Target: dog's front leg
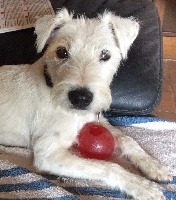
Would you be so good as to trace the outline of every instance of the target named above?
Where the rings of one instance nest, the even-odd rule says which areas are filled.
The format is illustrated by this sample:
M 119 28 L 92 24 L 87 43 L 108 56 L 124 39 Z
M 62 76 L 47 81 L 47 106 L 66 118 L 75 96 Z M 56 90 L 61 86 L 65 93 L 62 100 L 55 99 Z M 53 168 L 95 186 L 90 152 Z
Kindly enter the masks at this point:
M 164 181 L 172 180 L 172 177 L 167 169 L 163 166 L 156 160 L 147 154 L 139 145 L 135 140 L 130 137 L 125 135 L 119 130 L 115 127 L 109 124 L 106 119 L 102 118 L 101 117 L 101 122 L 106 128 L 110 130 L 110 131 L 114 136 L 115 140 L 116 148 L 120 148 L 121 151 L 123 155 L 127 156 L 130 161 L 137 167 L 149 178 L 153 180 Z
M 68 145 L 66 141 L 61 141 L 53 135 L 52 137 L 48 137 L 43 140 L 43 139 L 38 138 L 34 145 L 34 150 L 35 164 L 39 170 L 51 173 L 56 175 L 71 176 L 69 177 L 88 179 L 101 181 L 105 183 L 114 188 L 118 188 L 123 191 L 132 196 L 136 199 L 143 200 L 163 200 L 164 198 L 162 193 L 157 189 L 153 183 L 143 178 L 130 173 L 122 168 L 121 166 L 108 162 L 81 158 L 73 154 L 68 149 Z

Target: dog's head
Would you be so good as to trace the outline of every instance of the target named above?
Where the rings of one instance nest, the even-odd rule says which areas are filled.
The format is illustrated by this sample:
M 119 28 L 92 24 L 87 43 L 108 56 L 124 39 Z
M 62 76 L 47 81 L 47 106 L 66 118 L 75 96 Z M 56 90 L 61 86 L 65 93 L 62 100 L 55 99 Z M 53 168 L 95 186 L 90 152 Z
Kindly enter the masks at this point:
M 106 12 L 93 19 L 88 19 L 82 15 L 73 19 L 73 14 L 69 14 L 66 9 L 62 9 L 54 16 L 45 16 L 37 20 L 35 31 L 37 35 L 37 49 L 40 53 L 47 44 L 47 47 L 43 57 L 45 61 L 45 71 L 52 81 L 51 90 L 52 99 L 55 105 L 59 105 L 68 110 L 72 109 L 77 110 L 88 110 L 92 112 L 97 112 L 108 109 L 111 103 L 111 97 L 110 84 L 115 73 L 116 73 L 121 60 L 126 58 L 128 50 L 138 34 L 139 28 L 139 24 L 134 19 L 130 18 L 127 19 L 116 16 L 110 12 Z

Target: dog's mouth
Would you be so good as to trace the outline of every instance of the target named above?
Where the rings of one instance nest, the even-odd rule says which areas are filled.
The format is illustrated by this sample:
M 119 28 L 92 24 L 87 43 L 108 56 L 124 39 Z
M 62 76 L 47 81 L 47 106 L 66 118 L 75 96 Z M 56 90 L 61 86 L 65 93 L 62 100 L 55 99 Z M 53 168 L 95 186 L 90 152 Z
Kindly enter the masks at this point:
M 47 64 L 45 64 L 44 69 L 44 76 L 46 84 L 48 87 L 53 87 L 53 82 L 51 77 L 48 71 L 48 67 Z

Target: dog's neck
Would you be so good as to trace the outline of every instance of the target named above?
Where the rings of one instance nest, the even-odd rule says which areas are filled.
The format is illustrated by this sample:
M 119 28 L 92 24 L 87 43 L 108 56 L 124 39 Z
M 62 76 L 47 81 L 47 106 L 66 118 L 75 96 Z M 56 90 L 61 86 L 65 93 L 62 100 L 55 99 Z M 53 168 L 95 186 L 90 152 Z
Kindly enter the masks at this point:
M 44 66 L 44 76 L 46 83 L 47 86 L 49 87 L 53 87 L 53 83 L 50 75 L 48 71 L 48 67 L 46 63 Z

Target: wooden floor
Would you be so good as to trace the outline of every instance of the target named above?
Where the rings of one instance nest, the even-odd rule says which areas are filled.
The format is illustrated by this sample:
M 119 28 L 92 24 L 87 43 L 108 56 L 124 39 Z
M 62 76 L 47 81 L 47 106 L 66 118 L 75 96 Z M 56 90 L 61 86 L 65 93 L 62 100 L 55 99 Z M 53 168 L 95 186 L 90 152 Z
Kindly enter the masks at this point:
M 164 72 L 163 91 L 163 95 L 161 101 L 159 105 L 153 113 L 154 115 L 168 120 L 176 121 L 176 37 L 164 37 L 163 39 L 164 59 Z

